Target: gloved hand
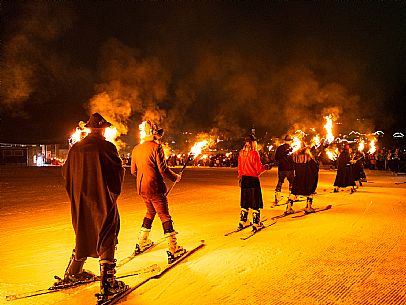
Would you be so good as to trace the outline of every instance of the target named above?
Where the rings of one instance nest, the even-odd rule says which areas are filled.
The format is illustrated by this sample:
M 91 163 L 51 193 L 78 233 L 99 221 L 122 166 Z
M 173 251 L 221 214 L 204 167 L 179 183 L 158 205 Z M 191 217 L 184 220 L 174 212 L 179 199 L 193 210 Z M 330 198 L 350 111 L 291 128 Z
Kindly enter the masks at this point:
M 182 174 L 177 174 L 177 177 L 176 182 L 179 182 L 181 180 L 182 176 Z

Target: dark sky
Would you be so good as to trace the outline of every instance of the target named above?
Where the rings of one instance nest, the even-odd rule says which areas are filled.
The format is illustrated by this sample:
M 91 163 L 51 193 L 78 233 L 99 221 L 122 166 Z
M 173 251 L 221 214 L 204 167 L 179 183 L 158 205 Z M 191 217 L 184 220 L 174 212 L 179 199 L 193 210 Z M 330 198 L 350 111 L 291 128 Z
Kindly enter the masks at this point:
M 184 1 L 14 1 L 2 1 L 0 121 L 0 142 L 18 143 L 32 141 L 64 142 L 80 120 L 86 120 L 91 112 L 99 112 L 132 138 L 137 132 L 136 128 L 143 118 L 152 118 L 163 126 L 169 134 L 179 130 L 203 131 L 216 130 L 238 136 L 255 126 L 258 131 L 278 136 L 296 128 L 322 128 L 324 115 L 334 113 L 342 133 L 354 130 L 366 133 L 382 130 L 386 132 L 405 131 L 406 73 L 406 1 L 311 2 L 307 1 Z

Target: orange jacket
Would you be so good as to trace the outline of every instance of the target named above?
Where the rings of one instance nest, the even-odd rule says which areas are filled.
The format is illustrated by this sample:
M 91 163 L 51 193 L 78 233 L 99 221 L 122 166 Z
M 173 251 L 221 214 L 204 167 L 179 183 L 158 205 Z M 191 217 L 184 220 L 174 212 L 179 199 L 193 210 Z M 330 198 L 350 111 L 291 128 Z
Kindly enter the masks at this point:
M 257 151 L 251 151 L 241 150 L 238 157 L 238 173 L 239 177 L 244 176 L 250 176 L 257 177 L 263 172 L 268 169 L 266 165 L 262 165 L 259 154 Z

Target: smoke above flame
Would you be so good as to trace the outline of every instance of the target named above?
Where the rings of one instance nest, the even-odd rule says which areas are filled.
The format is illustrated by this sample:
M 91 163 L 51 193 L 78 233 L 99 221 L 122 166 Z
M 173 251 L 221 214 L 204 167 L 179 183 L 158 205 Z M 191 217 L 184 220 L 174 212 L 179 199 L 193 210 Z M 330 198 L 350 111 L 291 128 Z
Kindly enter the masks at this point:
M 386 117 L 381 106 L 385 90 L 369 84 L 376 84 L 367 72 L 367 56 L 357 57 L 347 51 L 334 50 L 320 35 L 313 43 L 307 43 L 307 35 L 296 35 L 280 39 L 277 27 L 261 27 L 263 21 L 251 19 L 239 24 L 240 30 L 224 38 L 223 29 L 216 28 L 221 24 L 227 28 L 234 8 L 218 7 L 218 16 L 213 16 L 210 5 L 204 10 L 175 10 L 177 14 L 168 14 L 146 5 L 145 10 L 134 10 L 134 25 L 140 27 L 136 33 L 116 32 L 104 31 L 110 24 L 98 24 L 104 27 L 84 49 L 77 44 L 84 36 L 74 34 L 84 26 L 88 36 L 91 31 L 90 23 L 82 17 L 81 4 L 49 1 L 32 3 L 23 1 L 17 5 L 23 7 L 15 19 L 7 20 L 6 37 L 2 51 L 2 80 L 0 105 L 9 115 L 29 118 L 29 112 L 43 104 L 36 114 L 45 113 L 51 106 L 57 123 L 68 117 L 75 123 L 84 117 L 83 108 L 90 114 L 97 111 L 113 123 L 119 136 L 128 135 L 134 145 L 138 136 L 138 124 L 147 112 L 152 112 L 167 133 L 183 130 L 204 131 L 216 128 L 229 135 L 238 137 L 254 126 L 259 131 L 277 135 L 286 133 L 292 125 L 294 130 L 321 124 L 319 117 L 334 113 L 340 118 L 340 126 L 335 125 L 334 134 L 344 133 L 349 126 L 357 130 L 374 130 L 373 117 Z M 195 23 L 195 27 L 188 29 L 177 25 L 184 15 L 186 20 L 206 20 L 208 24 Z M 99 15 L 103 9 L 95 6 L 94 13 Z M 255 29 L 256 35 L 249 35 L 251 29 Z M 203 32 L 208 35 L 194 35 Z

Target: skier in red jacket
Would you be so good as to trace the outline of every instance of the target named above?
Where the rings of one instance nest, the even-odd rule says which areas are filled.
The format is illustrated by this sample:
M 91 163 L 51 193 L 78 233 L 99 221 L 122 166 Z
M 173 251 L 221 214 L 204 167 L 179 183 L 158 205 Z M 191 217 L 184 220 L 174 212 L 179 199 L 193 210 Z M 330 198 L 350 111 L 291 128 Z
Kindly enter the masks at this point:
M 239 152 L 238 163 L 238 174 L 240 183 L 241 191 L 240 207 L 241 207 L 239 227 L 241 229 L 251 224 L 248 220 L 248 215 L 249 209 L 252 209 L 253 225 L 253 230 L 256 230 L 263 225 L 260 220 L 260 211 L 263 207 L 262 195 L 259 177 L 262 172 L 270 169 L 270 165 L 264 165 L 261 163 L 260 156 L 257 149 L 257 138 L 253 135 L 251 135 L 246 138 L 244 148 Z

